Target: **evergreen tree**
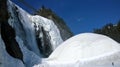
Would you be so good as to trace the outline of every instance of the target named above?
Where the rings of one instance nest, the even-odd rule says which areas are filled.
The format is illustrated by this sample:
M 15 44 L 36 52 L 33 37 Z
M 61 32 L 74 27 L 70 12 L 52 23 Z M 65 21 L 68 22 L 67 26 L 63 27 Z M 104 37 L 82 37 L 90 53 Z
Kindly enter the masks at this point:
M 102 34 L 108 36 L 113 39 L 120 43 L 120 22 L 119 20 L 118 24 L 114 25 L 112 23 L 108 24 L 106 24 L 103 28 L 99 29 L 96 29 L 95 28 L 94 33 Z

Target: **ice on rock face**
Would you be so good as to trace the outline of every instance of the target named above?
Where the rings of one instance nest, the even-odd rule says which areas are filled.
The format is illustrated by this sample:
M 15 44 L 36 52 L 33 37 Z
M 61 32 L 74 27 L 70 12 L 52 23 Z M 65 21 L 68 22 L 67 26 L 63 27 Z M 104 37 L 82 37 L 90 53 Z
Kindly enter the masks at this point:
M 25 67 L 21 60 L 16 59 L 10 56 L 6 51 L 5 45 L 1 37 L 1 34 L 0 36 L 0 67 Z
M 47 19 L 43 17 L 36 15 L 37 16 L 32 16 L 28 15 L 30 19 L 31 20 L 33 25 L 34 25 L 34 22 L 37 26 L 38 27 L 40 26 L 43 27 L 46 32 L 48 32 L 48 34 L 50 38 L 50 40 L 52 47 L 53 50 L 60 45 L 63 41 L 60 34 L 59 30 L 52 20 Z M 38 29 L 39 28 L 37 28 L 37 29 Z
M 42 63 L 41 62 L 41 58 L 31 51 L 30 51 L 23 45 L 23 41 L 18 37 L 16 37 L 17 42 L 20 44 L 21 45 L 19 45 L 21 49 L 24 56 L 24 59 L 23 59 L 25 63 L 25 65 L 24 65 L 22 61 L 12 57 L 6 52 L 5 45 L 1 38 L 1 35 L 0 38 L 0 49 L 1 47 L 0 52 L 1 50 L 0 55 L 0 64 L 1 62 L 0 67 L 24 67 L 28 66 L 26 67 L 31 67 L 35 65 L 36 64 Z
M 35 65 L 36 64 L 42 63 L 41 62 L 41 58 L 33 52 L 28 50 L 24 45 L 22 40 L 18 37 L 16 37 L 17 42 L 20 44 L 21 45 L 19 45 L 21 49 L 24 56 L 24 59 L 23 59 L 25 63 L 25 64 L 27 67 L 31 67 Z
M 51 44 L 52 50 L 53 50 L 63 42 L 63 41 L 60 34 L 59 30 L 52 20 L 47 19 L 43 17 L 36 15 L 37 16 L 33 16 L 29 14 L 22 9 L 21 8 L 10 1 L 8 1 L 8 10 L 11 16 L 10 17 L 8 21 L 11 26 L 15 29 L 16 35 L 20 37 L 23 41 L 23 42 L 27 47 L 29 49 L 36 53 L 36 54 L 40 56 L 40 52 L 38 46 L 36 42 L 36 38 L 35 35 L 36 37 L 36 32 L 35 30 L 37 30 L 37 31 L 41 29 L 38 28 L 42 27 L 43 27 L 43 28 L 45 31 L 47 35 L 48 40 L 50 41 L 50 46 Z M 39 33 L 39 38 L 40 38 L 44 37 L 42 32 Z M 44 44 L 45 43 L 42 43 L 42 47 Z M 36 24 L 36 29 L 35 27 Z
M 21 8 L 10 1 L 8 0 L 8 5 L 7 3 L 8 7 L 8 11 L 11 15 L 9 19 L 8 18 L 8 23 L 15 29 L 16 35 L 20 37 L 23 41 L 24 43 L 28 48 L 29 49 L 34 52 L 38 55 L 40 56 L 40 53 L 36 43 L 35 37 L 35 33 L 34 28 L 31 24 L 30 22 L 31 22 L 29 19 L 27 15 L 28 15 L 28 13 L 21 9 Z
M 36 38 L 35 33 L 34 22 L 37 26 L 42 26 L 44 29 L 48 34 L 52 48 L 53 48 L 53 51 L 60 43 L 64 42 L 63 41 L 60 35 L 59 31 L 56 26 L 53 22 L 53 21 L 47 19 L 40 16 L 33 16 L 29 14 L 22 9 L 18 6 L 13 3 L 9 0 L 7 1 L 8 11 L 8 12 L 10 16 L 8 20 L 9 25 L 14 29 L 15 33 L 16 40 L 19 46 L 20 47 L 23 54 L 23 58 L 25 65 L 25 66 L 30 67 L 31 67 L 39 63 L 41 63 L 41 56 L 40 51 L 36 42 Z M 24 67 L 24 65 L 21 61 L 21 60 L 16 59 L 9 55 L 6 51 L 4 42 L 3 42 L 1 38 L 0 41 L 0 66 L 7 67 Z M 41 37 L 44 35 L 40 34 L 40 38 Z M 39 30 L 39 28 L 36 28 L 36 30 Z M 41 44 L 44 45 L 44 44 L 45 43 Z

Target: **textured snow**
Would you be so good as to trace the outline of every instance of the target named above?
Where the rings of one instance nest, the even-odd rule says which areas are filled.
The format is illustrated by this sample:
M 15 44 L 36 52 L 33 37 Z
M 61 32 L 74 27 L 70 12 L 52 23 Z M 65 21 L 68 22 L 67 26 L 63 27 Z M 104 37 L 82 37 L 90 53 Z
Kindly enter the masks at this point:
M 92 59 L 92 57 L 104 56 L 104 55 L 113 53 L 119 50 L 120 49 L 120 45 L 118 43 L 111 39 L 105 36 L 96 34 L 88 33 L 83 33 L 85 34 L 81 34 L 73 37 L 66 41 L 51 54 L 49 58 L 56 58 L 57 56 L 57 60 L 65 60 L 63 61 L 67 60 L 71 60 L 69 61 L 81 59 L 83 60 L 88 59 L 86 60 L 91 59 Z M 67 58 L 62 58 L 65 57 Z M 91 53 L 92 51 L 92 55 Z M 96 52 L 97 51 L 99 52 Z M 60 54 L 57 54 L 58 53 Z M 72 54 L 74 55 L 71 55 Z M 70 59 L 71 58 L 73 59 Z
M 100 67 L 98 66 L 104 67 L 102 66 L 107 67 L 109 67 L 115 65 L 118 67 L 120 63 L 120 44 L 116 42 L 110 38 L 109 37 L 97 34 L 89 33 L 83 33 L 85 34 L 80 34 L 73 37 L 64 42 L 57 48 L 55 50 L 49 57 L 49 58 L 43 60 L 43 66 L 46 67 L 82 67 L 80 66 L 84 67 L 93 66 Z M 37 64 L 36 66 L 37 67 Z M 38 66 L 39 67 L 39 64 Z

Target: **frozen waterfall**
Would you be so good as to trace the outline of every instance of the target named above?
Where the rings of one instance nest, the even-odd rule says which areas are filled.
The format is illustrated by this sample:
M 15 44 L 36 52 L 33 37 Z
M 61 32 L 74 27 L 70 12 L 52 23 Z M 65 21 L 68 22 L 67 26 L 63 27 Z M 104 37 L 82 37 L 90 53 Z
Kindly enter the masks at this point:
M 10 0 L 2 0 L 4 3 L 4 4 L 1 5 L 6 9 L 2 9 L 6 11 L 4 15 L 9 14 L 9 19 L 3 16 L 2 18 L 3 18 L 7 19 L 2 21 L 4 22 L 0 22 L 1 27 L 0 32 L 0 67 L 119 67 L 120 65 L 120 44 L 108 37 L 103 35 L 91 33 L 85 33 L 74 36 L 64 42 L 61 36 L 60 31 L 57 26 L 56 26 L 52 20 L 50 20 L 38 15 L 31 15 L 22 9 L 18 6 L 11 2 Z M 47 58 L 42 58 L 45 56 L 50 56 Z M 6 1 L 7 1 L 7 4 L 5 4 L 5 2 Z M 6 5 L 7 5 L 7 8 L 4 6 Z M 14 53 L 17 52 L 19 53 Z

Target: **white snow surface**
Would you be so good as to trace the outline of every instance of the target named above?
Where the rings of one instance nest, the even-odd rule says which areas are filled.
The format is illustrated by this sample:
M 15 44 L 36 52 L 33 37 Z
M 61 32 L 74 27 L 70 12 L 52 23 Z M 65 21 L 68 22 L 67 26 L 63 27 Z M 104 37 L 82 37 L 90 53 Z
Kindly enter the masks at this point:
M 40 67 L 38 66 L 42 67 L 42 64 L 45 67 L 82 67 L 80 66 L 85 67 L 112 67 L 113 65 L 117 67 L 119 67 L 120 65 L 120 44 L 116 42 L 110 38 L 106 36 L 98 34 L 90 33 L 82 33 L 84 34 L 80 34 L 73 37 L 64 42 L 58 47 L 55 50 L 49 57 L 49 58 L 45 59 L 44 58 L 41 66 L 41 64 L 39 65 L 34 66 L 36 67 Z

